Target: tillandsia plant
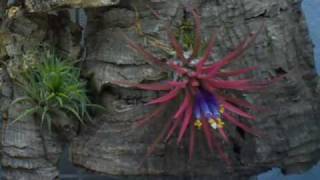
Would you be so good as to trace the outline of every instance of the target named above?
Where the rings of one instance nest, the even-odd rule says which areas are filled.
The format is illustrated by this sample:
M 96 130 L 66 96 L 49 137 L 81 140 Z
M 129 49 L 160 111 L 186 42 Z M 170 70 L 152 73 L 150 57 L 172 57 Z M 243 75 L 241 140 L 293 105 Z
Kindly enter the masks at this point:
M 258 81 L 251 79 L 235 79 L 235 78 L 252 71 L 257 67 L 252 67 L 231 71 L 226 71 L 225 67 L 233 61 L 241 56 L 244 52 L 255 39 L 258 33 L 251 33 L 249 37 L 244 40 L 231 52 L 221 59 L 215 62 L 209 61 L 215 42 L 215 36 L 212 35 L 202 55 L 200 52 L 202 48 L 200 26 L 200 17 L 195 10 L 189 10 L 194 18 L 194 42 L 188 44 L 192 44 L 191 52 L 184 50 L 184 46 L 178 42 L 176 35 L 172 31 L 168 30 L 168 38 L 172 47 L 175 51 L 175 57 L 165 61 L 150 53 L 139 44 L 126 37 L 130 47 L 143 56 L 148 63 L 158 66 L 162 69 L 173 73 L 173 80 L 156 83 L 146 84 L 136 84 L 124 81 L 117 81 L 116 83 L 144 90 L 153 91 L 160 91 L 167 92 L 162 96 L 151 101 L 146 104 L 159 106 L 138 121 L 138 126 L 143 125 L 161 115 L 167 110 L 173 111 L 167 107 L 172 103 L 180 102 L 179 106 L 167 123 L 155 143 L 150 146 L 146 156 L 149 156 L 154 150 L 155 144 L 163 140 L 168 141 L 176 131 L 178 135 L 177 140 L 178 144 L 182 142 L 183 138 L 187 137 L 187 133 L 189 130 L 189 156 L 192 158 L 196 144 L 195 134 L 197 129 L 203 132 L 206 138 L 207 143 L 211 151 L 216 150 L 221 158 L 230 163 L 228 156 L 225 154 L 220 145 L 218 135 L 225 141 L 230 142 L 225 127 L 233 125 L 248 133 L 259 136 L 260 131 L 240 121 L 239 118 L 245 118 L 251 120 L 257 119 L 256 117 L 248 113 L 248 110 L 256 110 L 255 106 L 238 96 L 240 93 L 233 93 L 236 91 L 243 92 L 260 90 L 266 87 L 276 79 Z
M 29 115 L 38 115 L 41 120 L 41 127 L 45 122 L 50 131 L 54 120 L 54 116 L 62 112 L 71 117 L 70 119 L 77 119 L 81 124 L 85 124 L 84 120 L 91 119 L 88 109 L 92 107 L 101 107 L 91 103 L 87 95 L 85 82 L 80 79 L 80 69 L 76 68 L 71 60 L 64 59 L 60 57 L 52 50 L 46 50 L 42 52 L 37 51 L 37 63 L 20 73 L 17 83 L 23 90 L 25 94 L 25 96 L 17 98 L 11 103 L 13 104 L 26 102 L 31 105 L 30 108 L 21 113 L 17 118 L 13 120 L 13 123 L 20 120 Z

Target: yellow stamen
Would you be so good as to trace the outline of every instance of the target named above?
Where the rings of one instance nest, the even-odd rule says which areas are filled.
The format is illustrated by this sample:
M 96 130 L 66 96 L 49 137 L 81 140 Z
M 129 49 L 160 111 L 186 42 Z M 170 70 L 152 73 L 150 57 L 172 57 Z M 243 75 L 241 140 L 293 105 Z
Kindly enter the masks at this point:
M 213 129 L 217 129 L 217 125 L 218 125 L 214 119 L 210 119 L 209 122 L 211 126 Z
M 198 128 L 199 129 L 201 129 L 202 125 L 201 121 L 200 120 L 196 120 L 194 124 L 194 126 Z
M 208 121 L 211 125 L 215 123 L 215 120 L 213 119 L 209 119 L 209 121 Z
M 223 106 L 221 106 L 220 109 L 220 113 L 223 114 L 225 110 Z
M 218 118 L 217 123 L 218 128 L 223 128 L 225 123 L 220 119 L 222 118 Z

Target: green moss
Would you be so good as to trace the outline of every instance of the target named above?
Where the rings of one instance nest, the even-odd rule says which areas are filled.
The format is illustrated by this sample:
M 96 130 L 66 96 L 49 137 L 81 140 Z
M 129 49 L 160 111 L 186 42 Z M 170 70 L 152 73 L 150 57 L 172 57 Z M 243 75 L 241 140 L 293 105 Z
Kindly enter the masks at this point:
M 189 50 L 194 46 L 194 36 L 195 38 L 194 26 L 191 21 L 187 20 L 184 20 L 178 29 L 178 32 L 176 34 L 178 39 L 182 42 L 184 49 Z
M 184 20 L 180 26 L 179 27 L 177 32 L 176 33 L 176 37 L 182 44 L 185 51 L 191 51 L 194 46 L 195 40 L 195 28 L 193 23 L 189 20 Z M 201 42 L 200 52 L 199 50 L 198 56 L 202 56 L 204 53 L 207 46 L 207 42 L 203 42 L 202 44 Z

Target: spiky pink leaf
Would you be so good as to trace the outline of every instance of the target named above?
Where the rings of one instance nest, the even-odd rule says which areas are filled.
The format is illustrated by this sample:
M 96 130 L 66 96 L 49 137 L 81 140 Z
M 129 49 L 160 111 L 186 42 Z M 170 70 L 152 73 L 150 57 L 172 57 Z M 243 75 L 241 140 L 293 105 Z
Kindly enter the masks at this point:
M 146 61 L 150 63 L 152 65 L 157 65 L 157 67 L 159 67 L 163 70 L 170 68 L 165 63 L 161 62 L 161 60 L 154 56 L 149 52 L 145 50 L 142 46 L 136 43 L 130 39 L 125 35 L 124 36 L 128 43 L 129 47 L 130 47 L 135 50 L 139 53 L 143 55 Z
M 210 93 L 215 94 L 215 92 L 214 92 L 216 88 L 212 87 L 212 86 L 209 82 L 205 80 L 201 80 L 200 83 L 201 81 L 201 86 L 206 90 L 209 92 L 212 92 Z
M 160 133 L 151 145 L 149 146 L 146 154 L 142 160 L 139 166 L 140 168 L 141 166 L 144 162 L 154 151 L 156 147 L 156 145 L 158 145 L 163 139 L 170 126 L 171 122 L 172 124 L 172 119 L 168 121 L 167 121 L 164 127 Z
M 230 166 L 231 164 L 231 162 L 229 158 L 225 153 L 222 148 L 219 142 L 219 141 L 216 140 L 214 135 L 212 135 L 212 139 L 211 137 L 212 143 L 214 147 L 218 153 L 220 158 L 224 161 Z
M 189 159 L 190 161 L 193 157 L 195 145 L 195 128 L 193 125 L 190 129 L 190 133 L 189 146 Z
M 177 73 L 178 75 L 182 75 L 182 76 L 186 74 L 188 71 L 187 69 L 177 64 L 170 62 L 167 63 L 170 68 L 174 70 L 173 71 Z
M 242 129 L 247 132 L 247 133 L 252 134 L 256 136 L 260 136 L 262 134 L 259 131 L 242 123 L 238 120 L 229 114 L 225 112 L 224 114 L 223 112 L 223 117 L 231 123 Z
M 230 141 L 228 137 L 228 136 L 223 128 L 219 128 L 219 132 L 222 137 L 226 142 L 230 143 Z
M 144 125 L 150 121 L 153 119 L 151 118 L 154 118 L 158 116 L 159 115 L 164 112 L 164 110 L 168 107 L 166 106 L 168 105 L 164 104 L 158 107 L 150 113 L 149 113 L 143 117 L 137 120 L 137 123 L 134 124 L 134 127 L 140 127 Z
M 176 88 L 167 93 L 159 98 L 157 98 L 147 103 L 147 105 L 158 104 L 164 103 L 169 101 L 177 97 L 178 94 L 181 90 L 181 88 L 177 88 L 176 86 Z
M 258 84 L 254 82 L 251 80 L 228 80 L 230 81 L 217 79 L 202 77 L 200 78 L 201 86 L 204 88 L 208 91 L 214 93 L 215 90 L 220 89 L 229 89 L 248 92 L 262 90 L 268 87 L 269 84 Z
M 252 110 L 259 111 L 263 108 L 259 108 L 255 105 L 254 105 L 247 101 L 246 100 L 234 97 L 220 96 L 221 97 L 226 101 L 227 101 L 238 106 L 240 106 L 251 109 Z
M 194 9 L 192 9 L 191 12 L 194 18 L 195 26 L 195 33 L 194 31 L 195 35 L 193 51 L 189 59 L 189 60 L 195 58 L 197 56 L 201 46 L 201 32 L 200 25 L 201 27 L 200 23 L 201 19 L 200 21 L 200 16 L 196 13 Z
M 179 88 L 185 88 L 187 83 L 189 82 L 187 81 L 168 81 L 167 83 L 172 86 Z
M 178 59 L 179 60 L 183 63 L 186 64 L 187 62 L 184 56 L 184 53 L 183 48 L 179 42 L 177 40 L 175 36 L 171 31 L 170 29 L 169 31 L 169 27 L 167 31 L 168 37 L 172 46 L 176 52 L 176 55 Z
M 264 26 L 260 26 L 262 27 L 256 33 L 252 33 L 248 38 L 240 43 L 235 49 L 235 50 L 225 56 L 224 58 L 217 62 L 212 65 L 211 66 L 208 74 L 211 76 L 215 75 L 222 67 L 228 64 L 232 61 L 236 59 L 241 56 L 248 47 L 253 43 L 256 38 L 257 34 L 262 30 Z
M 212 134 L 211 129 L 209 123 L 205 120 L 201 120 L 201 121 L 203 125 L 203 130 L 206 137 L 207 143 L 208 146 L 211 152 L 213 152 L 214 148 L 212 138 Z
M 168 83 L 158 83 L 144 84 L 134 83 L 127 81 L 123 81 L 119 80 L 121 81 L 112 81 L 111 83 L 119 85 L 124 85 L 141 89 L 146 90 L 159 91 L 163 91 L 170 90 L 174 87 L 176 87 L 172 84 Z
M 177 112 L 175 113 L 174 118 L 176 119 L 181 118 L 181 114 L 182 116 L 183 114 L 191 103 L 191 96 L 189 92 L 187 91 L 184 99 Z
M 263 87 L 259 85 L 254 85 L 252 81 L 253 80 L 224 80 L 212 79 L 208 79 L 209 83 L 210 86 L 214 88 L 228 89 L 241 90 L 254 90 L 258 88 L 259 87 Z
M 207 47 L 204 55 L 200 60 L 198 64 L 196 66 L 196 72 L 199 74 L 201 74 L 205 64 L 210 57 L 216 40 L 216 38 L 215 34 L 212 34 Z
M 170 139 L 177 128 L 181 120 L 181 118 L 177 119 L 174 119 L 173 123 L 167 134 L 166 139 L 165 137 L 165 141 L 168 141 Z
M 189 105 L 186 111 L 185 116 L 182 123 L 182 128 L 181 126 L 178 138 L 177 142 L 179 145 L 181 141 L 185 133 L 185 132 L 189 125 L 192 118 L 193 110 L 193 106 L 191 102 L 191 105 Z
M 250 67 L 242 69 L 236 71 L 224 72 L 218 72 L 216 75 L 216 76 L 224 78 L 225 77 L 237 76 L 248 73 L 249 72 L 256 70 L 258 67 L 256 66 L 252 66 L 254 67 Z
M 203 127 L 204 133 L 206 137 L 208 146 L 211 151 L 216 150 L 221 158 L 229 165 L 231 164 L 231 162 L 230 160 L 223 151 L 220 144 L 216 140 L 213 134 L 209 124 L 208 122 L 204 120 L 203 123 Z
M 165 84 L 159 83 L 154 83 L 150 84 L 136 84 L 132 86 L 134 87 L 145 90 L 160 91 L 165 91 L 170 90 L 175 86 L 170 85 L 169 83 Z
M 209 77 L 213 76 L 224 66 L 228 64 L 233 60 L 234 60 L 240 56 L 245 50 L 245 42 L 243 42 L 238 45 L 235 50 L 230 53 L 225 57 L 212 65 L 208 69 L 208 75 Z
M 250 113 L 245 112 L 237 107 L 225 101 L 223 102 L 222 103 L 225 109 L 233 113 L 237 113 L 236 114 L 249 119 L 255 120 L 256 118 L 255 116 L 248 114 Z

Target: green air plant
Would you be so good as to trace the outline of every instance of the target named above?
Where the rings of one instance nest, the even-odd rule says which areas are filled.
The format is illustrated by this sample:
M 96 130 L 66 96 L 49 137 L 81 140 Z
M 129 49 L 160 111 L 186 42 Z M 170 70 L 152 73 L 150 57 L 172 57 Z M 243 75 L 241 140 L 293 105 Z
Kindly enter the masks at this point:
M 38 58 L 39 62 L 25 71 L 21 73 L 18 83 L 24 91 L 26 96 L 20 97 L 14 100 L 12 104 L 28 102 L 31 106 L 18 116 L 13 122 L 21 120 L 26 116 L 31 115 L 35 115 L 41 119 L 41 128 L 46 121 L 49 130 L 51 131 L 52 126 L 55 115 L 63 113 L 72 119 L 77 119 L 81 124 L 85 124 L 85 120 L 91 120 L 91 118 L 88 109 L 92 107 L 101 107 L 91 103 L 86 92 L 85 83 L 80 78 L 80 69 L 76 68 L 72 62 L 61 58 L 51 51 L 48 50 L 43 53 L 39 53 Z

